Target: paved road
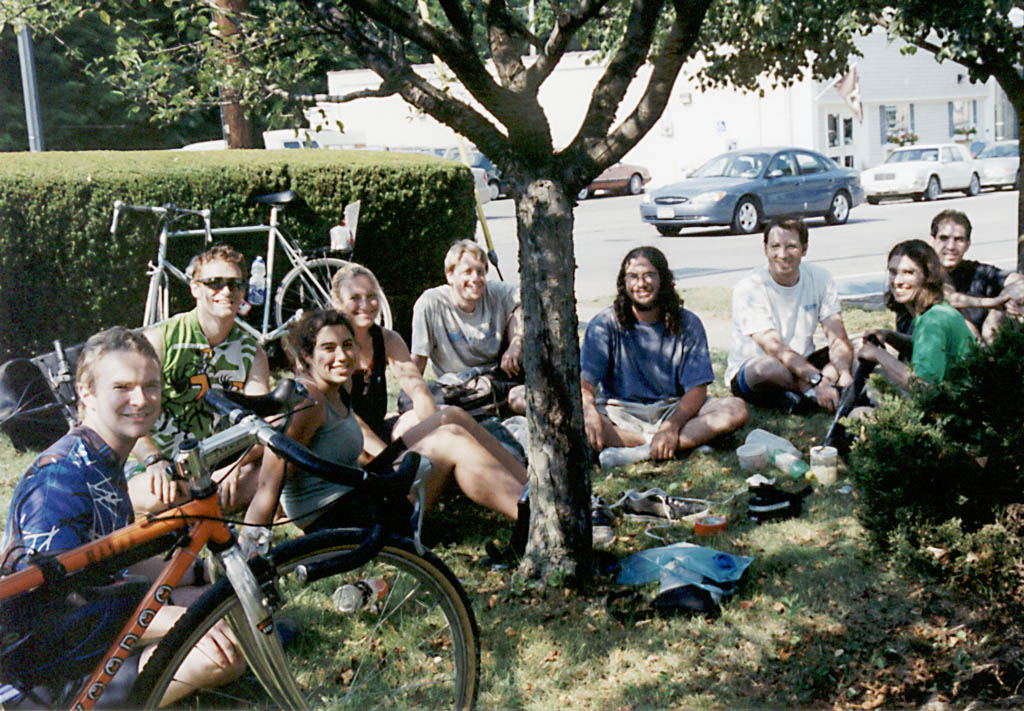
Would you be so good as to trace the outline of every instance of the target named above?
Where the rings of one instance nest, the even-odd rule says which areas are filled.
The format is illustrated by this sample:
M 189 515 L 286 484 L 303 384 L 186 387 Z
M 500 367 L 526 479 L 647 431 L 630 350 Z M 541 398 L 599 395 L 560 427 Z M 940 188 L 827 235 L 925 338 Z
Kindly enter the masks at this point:
M 1016 192 L 1012 192 L 984 193 L 974 198 L 948 196 L 931 203 L 889 202 L 876 206 L 862 205 L 853 210 L 847 225 L 827 226 L 822 219 L 811 219 L 808 261 L 825 266 L 834 274 L 843 297 L 879 293 L 885 284 L 885 256 L 895 242 L 915 237 L 927 237 L 931 218 L 941 209 L 952 208 L 967 212 L 975 228 L 969 257 L 1010 269 L 1016 264 Z M 688 230 L 678 237 L 663 237 L 639 219 L 639 196 L 595 197 L 580 204 L 576 211 L 575 250 L 577 265 L 577 297 L 581 304 L 596 301 L 608 304 L 614 292 L 614 282 L 622 256 L 634 246 L 653 243 L 665 252 L 680 286 L 713 286 L 732 287 L 750 268 L 764 262 L 761 234 L 746 236 L 729 235 L 724 229 L 705 228 Z M 512 200 L 505 199 L 488 203 L 484 209 L 506 281 L 518 282 L 518 253 Z

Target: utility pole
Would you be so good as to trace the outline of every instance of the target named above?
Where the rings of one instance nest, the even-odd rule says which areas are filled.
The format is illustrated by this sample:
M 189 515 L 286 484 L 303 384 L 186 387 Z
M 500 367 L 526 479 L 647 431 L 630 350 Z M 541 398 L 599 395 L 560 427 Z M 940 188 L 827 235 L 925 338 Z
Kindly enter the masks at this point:
M 22 81 L 27 130 L 30 152 L 44 152 L 42 128 L 40 115 L 33 46 L 29 27 L 22 22 L 14 28 L 16 33 Z

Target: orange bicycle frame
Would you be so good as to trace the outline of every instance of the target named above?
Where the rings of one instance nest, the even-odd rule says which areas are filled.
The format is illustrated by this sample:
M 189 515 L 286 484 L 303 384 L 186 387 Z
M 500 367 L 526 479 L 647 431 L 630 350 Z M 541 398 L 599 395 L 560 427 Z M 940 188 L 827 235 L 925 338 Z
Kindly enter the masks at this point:
M 222 545 L 230 544 L 233 536 L 224 520 L 218 497 L 215 490 L 211 495 L 197 499 L 140 520 L 99 539 L 57 555 L 56 559 L 68 574 L 83 570 L 191 525 L 186 545 L 176 550 L 114 642 L 100 661 L 72 705 L 72 709 L 85 711 L 94 707 L 107 685 L 128 657 L 143 633 L 159 610 L 169 602 L 171 593 L 197 559 L 202 548 L 210 541 Z M 31 565 L 0 580 L 0 601 L 39 587 L 46 582 L 40 567 Z

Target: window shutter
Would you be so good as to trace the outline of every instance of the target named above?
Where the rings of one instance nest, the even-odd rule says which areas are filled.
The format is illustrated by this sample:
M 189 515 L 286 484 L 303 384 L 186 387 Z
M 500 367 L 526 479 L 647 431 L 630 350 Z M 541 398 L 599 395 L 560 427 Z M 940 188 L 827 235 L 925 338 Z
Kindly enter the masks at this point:
M 914 104 L 910 103 L 909 106 L 910 128 L 909 126 L 910 133 L 915 131 L 915 115 Z
M 973 126 L 976 127 L 978 119 L 977 116 L 977 100 L 972 100 L 972 115 L 973 113 L 972 122 Z
M 954 136 L 954 132 L 955 128 L 954 123 L 954 111 L 953 102 L 947 102 L 948 111 L 949 137 Z
M 880 141 L 883 146 L 887 143 L 887 137 L 886 135 L 887 129 L 886 106 L 882 104 L 879 108 L 880 112 Z

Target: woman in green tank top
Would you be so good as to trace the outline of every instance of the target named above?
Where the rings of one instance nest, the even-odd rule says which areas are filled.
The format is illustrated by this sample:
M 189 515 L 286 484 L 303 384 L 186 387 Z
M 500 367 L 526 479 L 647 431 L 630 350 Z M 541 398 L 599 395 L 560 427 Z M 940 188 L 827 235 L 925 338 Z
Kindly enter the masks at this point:
M 945 380 L 952 365 L 967 354 L 975 346 L 975 339 L 962 315 L 943 300 L 944 271 L 933 248 L 922 240 L 915 239 L 899 243 L 891 251 L 888 258 L 889 294 L 894 302 L 905 306 L 914 318 L 912 363 L 909 367 L 890 354 L 884 347 L 866 342 L 856 354 L 860 360 L 876 362 L 889 380 L 902 387 L 906 387 L 913 376 L 935 385 Z

